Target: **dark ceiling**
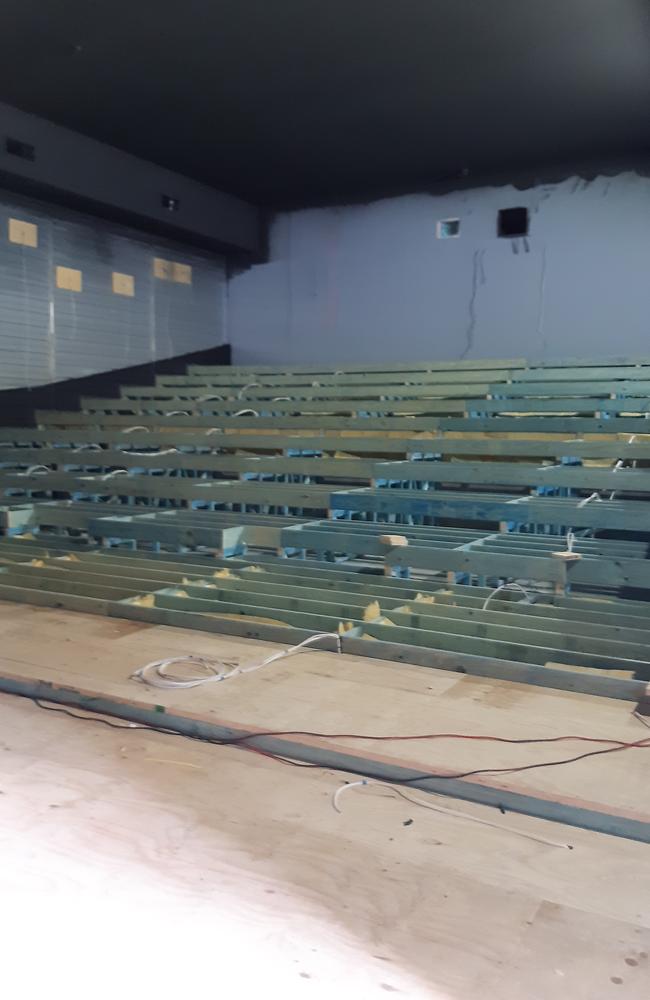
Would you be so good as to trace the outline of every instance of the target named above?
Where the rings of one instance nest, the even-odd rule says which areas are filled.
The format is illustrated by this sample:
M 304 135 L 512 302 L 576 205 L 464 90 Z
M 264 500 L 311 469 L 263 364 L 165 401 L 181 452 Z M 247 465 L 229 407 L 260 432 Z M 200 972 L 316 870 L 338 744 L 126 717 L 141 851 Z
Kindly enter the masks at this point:
M 600 156 L 632 156 L 650 147 L 650 4 L 645 0 L 183 0 L 4 0 L 0 36 L 0 99 L 213 185 L 267 205 L 322 203 L 432 186 L 464 175 L 477 181 L 494 170 L 506 173 Z

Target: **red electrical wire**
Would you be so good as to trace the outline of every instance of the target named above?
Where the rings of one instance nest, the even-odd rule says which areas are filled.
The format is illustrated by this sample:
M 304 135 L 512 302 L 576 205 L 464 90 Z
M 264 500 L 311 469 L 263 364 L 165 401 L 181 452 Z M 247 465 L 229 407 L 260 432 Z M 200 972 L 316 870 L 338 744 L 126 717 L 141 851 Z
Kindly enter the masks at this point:
M 382 740 L 436 739 L 441 738 L 479 740 L 517 744 L 534 743 L 551 743 L 574 740 L 593 743 L 608 743 L 605 748 L 584 753 L 570 758 L 502 768 L 483 768 L 455 773 L 441 773 L 425 772 L 406 779 L 379 776 L 375 779 L 398 785 L 408 785 L 428 779 L 457 780 L 483 774 L 511 774 L 541 768 L 565 765 L 592 757 L 630 749 L 650 748 L 650 736 L 636 741 L 620 741 L 590 737 L 568 736 L 522 739 L 466 734 L 423 734 L 412 736 L 364 736 L 357 734 L 322 734 L 305 731 L 267 731 L 223 739 L 213 739 L 197 736 L 188 738 L 213 745 L 238 747 L 289 765 L 358 774 L 360 769 L 338 764 L 329 766 L 293 760 L 283 755 L 251 746 L 246 742 L 252 739 L 268 736 L 306 735 L 319 738 L 340 738 Z M 167 735 L 186 737 L 182 734 L 162 727 L 121 725 L 91 716 L 78 715 L 65 708 L 46 705 L 37 699 L 32 699 L 38 707 L 68 715 L 79 720 L 100 722 L 112 728 L 143 729 Z
M 496 742 L 516 745 L 521 744 L 555 743 L 573 741 L 613 745 L 620 748 L 644 745 L 646 740 L 650 743 L 650 736 L 638 741 L 627 741 L 604 738 L 570 735 L 540 738 L 509 738 L 497 736 L 453 733 L 434 733 L 407 735 L 374 735 L 351 733 L 326 733 L 303 730 L 275 730 L 256 732 L 233 738 L 228 742 L 233 744 L 260 736 L 306 736 L 322 739 L 347 739 L 377 741 L 407 741 L 451 739 Z

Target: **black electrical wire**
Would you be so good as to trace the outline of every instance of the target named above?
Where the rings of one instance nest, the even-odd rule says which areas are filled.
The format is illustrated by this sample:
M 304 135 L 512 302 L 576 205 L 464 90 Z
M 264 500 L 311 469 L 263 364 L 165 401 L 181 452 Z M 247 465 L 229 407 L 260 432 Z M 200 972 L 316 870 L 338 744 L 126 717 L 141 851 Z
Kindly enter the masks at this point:
M 362 773 L 361 769 L 340 764 L 328 765 L 295 761 L 283 755 L 248 745 L 247 741 L 264 736 L 275 736 L 288 735 L 287 731 L 245 734 L 241 736 L 223 739 L 183 734 L 171 729 L 155 726 L 132 724 L 123 725 L 111 722 L 100 717 L 80 715 L 62 707 L 45 704 L 37 698 L 30 698 L 39 708 L 60 713 L 81 721 L 99 722 L 116 729 L 149 731 L 218 746 L 240 747 L 277 761 L 299 767 L 324 770 L 335 770 L 356 775 Z M 592 757 L 630 749 L 650 748 L 650 738 L 632 742 L 621 742 L 611 746 L 555 761 L 549 761 L 503 768 L 482 768 L 452 774 L 446 773 L 424 772 L 409 778 L 397 778 L 390 776 L 374 776 L 376 780 L 406 786 L 427 780 L 459 780 L 485 774 L 509 774 L 550 767 L 562 766 Z M 558 738 L 550 738 L 551 743 Z

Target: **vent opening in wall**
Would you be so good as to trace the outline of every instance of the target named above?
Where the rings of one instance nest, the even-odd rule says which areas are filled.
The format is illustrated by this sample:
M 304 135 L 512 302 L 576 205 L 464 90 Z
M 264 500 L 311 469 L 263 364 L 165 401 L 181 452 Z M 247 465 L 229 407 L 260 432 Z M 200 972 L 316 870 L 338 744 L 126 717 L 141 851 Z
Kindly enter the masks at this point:
M 440 220 L 437 223 L 437 239 L 446 239 L 460 237 L 460 219 L 456 218 Z
M 516 207 L 512 208 L 502 209 L 498 212 L 498 237 L 511 238 L 520 237 L 528 235 L 529 227 L 529 216 L 528 209 L 524 207 Z

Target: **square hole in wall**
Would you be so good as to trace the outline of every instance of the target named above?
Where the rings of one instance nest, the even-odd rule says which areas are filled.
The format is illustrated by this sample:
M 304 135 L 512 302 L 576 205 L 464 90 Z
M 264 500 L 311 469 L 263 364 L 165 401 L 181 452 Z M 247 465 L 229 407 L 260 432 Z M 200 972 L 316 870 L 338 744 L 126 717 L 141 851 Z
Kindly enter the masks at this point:
M 460 237 L 460 219 L 456 218 L 450 218 L 452 219 L 439 220 L 437 223 L 437 239 L 446 239 Z
M 498 211 L 498 237 L 511 238 L 520 237 L 528 235 L 529 227 L 529 216 L 528 209 L 524 207 L 516 207 L 512 208 L 502 209 Z

